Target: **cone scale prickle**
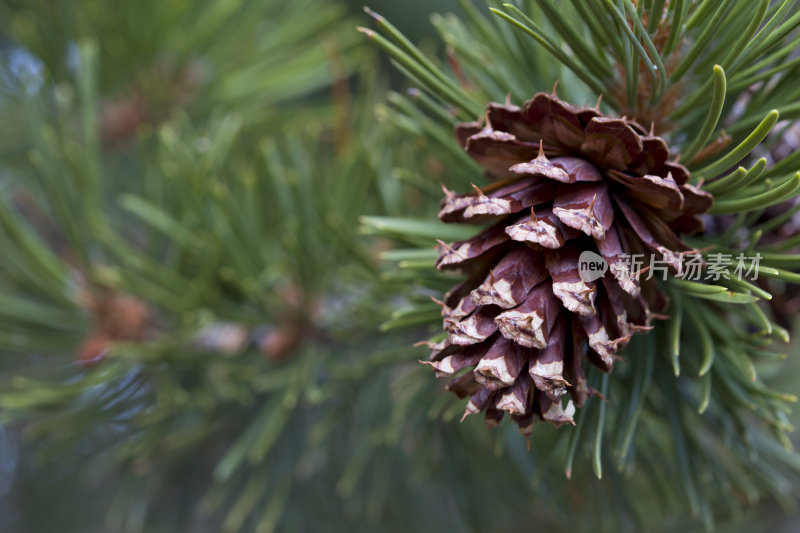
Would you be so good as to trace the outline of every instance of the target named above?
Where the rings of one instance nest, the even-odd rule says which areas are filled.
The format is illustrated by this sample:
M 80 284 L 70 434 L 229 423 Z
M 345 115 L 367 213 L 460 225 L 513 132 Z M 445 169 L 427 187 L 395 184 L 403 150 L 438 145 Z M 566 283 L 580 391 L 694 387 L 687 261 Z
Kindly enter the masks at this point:
M 463 148 L 486 172 L 492 184 L 461 195 L 446 189 L 438 217 L 444 222 L 485 224 L 485 229 L 469 240 L 440 245 L 437 269 L 461 271 L 467 279 L 447 293 L 440 305 L 447 338 L 431 346 L 430 365 L 439 377 L 451 376 L 466 367 L 473 370 L 451 380 L 447 388 L 462 398 L 469 398 L 464 416 L 484 412 L 488 426 L 495 426 L 507 412 L 527 436 L 535 417 L 557 425 L 572 423 L 574 411 L 593 393 L 585 378 L 584 357 L 605 372 L 610 372 L 618 353 L 635 333 L 649 329 L 651 320 L 668 305 L 654 282 L 631 274 L 625 260 L 635 253 L 650 254 L 677 273 L 681 268 L 681 253 L 690 250 L 679 236 L 703 230 L 701 215 L 713 205 L 712 196 L 689 184 L 689 170 L 671 159 L 667 143 L 632 120 L 603 116 L 598 109 L 572 106 L 552 94 L 538 93 L 522 107 L 492 103 L 487 107 L 485 123 L 463 123 L 456 126 L 456 135 Z M 587 250 L 596 253 L 608 263 L 611 272 L 597 280 L 584 281 L 579 274 L 579 255 Z

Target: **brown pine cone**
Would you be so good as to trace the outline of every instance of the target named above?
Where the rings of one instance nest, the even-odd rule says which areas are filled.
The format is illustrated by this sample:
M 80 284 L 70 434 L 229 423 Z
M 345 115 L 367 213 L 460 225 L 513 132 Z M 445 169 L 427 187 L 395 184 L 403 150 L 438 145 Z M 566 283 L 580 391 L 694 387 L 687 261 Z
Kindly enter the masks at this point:
M 617 353 L 635 332 L 648 329 L 652 318 L 667 305 L 653 280 L 641 283 L 626 260 L 632 254 L 649 252 L 676 272 L 681 271 L 681 252 L 689 250 L 678 234 L 700 231 L 704 225 L 698 216 L 711 208 L 713 198 L 688 183 L 688 169 L 670 160 L 667 143 L 631 120 L 603 116 L 597 109 L 572 107 L 553 94 L 539 93 L 523 106 L 489 104 L 484 127 L 479 123 L 459 124 L 455 133 L 468 154 L 484 168 L 494 183 L 464 195 L 446 191 L 439 215 L 443 222 L 491 224 L 470 240 L 441 245 L 436 268 L 462 271 L 468 278 L 449 292 L 441 304 L 447 339 L 434 345 L 429 363 L 441 377 L 472 366 L 473 370 L 454 379 L 447 388 L 460 397 L 469 397 L 465 415 L 484 411 L 488 426 L 496 425 L 507 411 L 527 435 L 535 416 L 557 425 L 572 423 L 572 415 L 591 393 L 582 367 L 584 355 L 604 372 L 611 371 Z M 600 255 L 610 267 L 610 274 L 585 282 L 579 272 L 579 258 L 586 250 Z M 572 400 L 562 403 L 565 393 L 569 392 Z

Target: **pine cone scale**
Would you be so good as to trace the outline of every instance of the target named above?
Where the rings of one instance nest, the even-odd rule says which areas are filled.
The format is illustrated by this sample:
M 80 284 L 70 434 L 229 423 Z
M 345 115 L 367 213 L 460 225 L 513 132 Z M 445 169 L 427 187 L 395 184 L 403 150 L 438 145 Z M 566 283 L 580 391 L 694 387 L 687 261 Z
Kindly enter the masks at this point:
M 614 212 L 607 186 L 602 183 L 582 183 L 577 185 L 557 187 L 557 195 L 553 203 L 553 213 L 566 225 L 595 238 L 602 238 L 613 222 Z

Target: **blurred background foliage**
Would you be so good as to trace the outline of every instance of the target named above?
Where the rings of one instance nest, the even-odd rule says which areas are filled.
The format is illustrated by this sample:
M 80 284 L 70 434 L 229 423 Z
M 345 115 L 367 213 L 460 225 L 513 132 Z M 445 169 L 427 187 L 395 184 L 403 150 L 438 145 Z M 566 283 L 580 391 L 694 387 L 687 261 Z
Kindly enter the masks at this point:
M 368 20 L 355 2 L 251 0 L 147 0 L 139 2 L 7 0 L 0 2 L 0 333 L 0 530 L 15 532 L 219 531 L 510 530 L 535 527 L 555 530 L 701 530 L 706 518 L 687 509 L 682 480 L 657 460 L 634 471 L 609 468 L 599 481 L 587 461 L 579 461 L 569 482 L 563 473 L 571 432 L 549 428 L 535 432 L 529 448 L 508 424 L 488 433 L 479 419 L 456 423 L 463 406 L 449 397 L 416 360 L 426 354 L 410 345 L 427 335 L 430 317 L 404 312 L 443 286 L 439 277 L 426 271 L 430 254 L 404 260 L 411 268 L 382 272 L 396 246 L 358 216 L 433 216 L 440 183 L 464 189 L 477 169 L 433 118 L 444 112 L 414 91 L 354 29 Z M 460 9 L 455 1 L 405 4 L 386 0 L 371 4 L 433 57 L 447 50 L 434 36 L 438 27 L 456 45 L 466 32 L 457 18 L 429 14 Z M 792 510 L 794 487 L 777 482 L 774 492 L 708 498 L 719 530 L 775 530 L 782 510 Z M 798 393 L 792 358 L 771 383 L 780 391 Z M 408 246 L 427 245 L 431 236 L 403 228 L 395 228 Z M 534 91 L 516 76 L 507 78 L 517 86 L 490 95 L 500 99 L 509 89 L 522 99 Z M 573 76 L 549 61 L 551 73 L 535 87 Z M 383 333 L 379 329 L 393 311 L 392 325 L 408 327 Z M 653 434 L 667 429 L 652 411 Z M 473 72 L 487 50 L 476 48 Z M 581 88 L 561 95 L 581 101 Z

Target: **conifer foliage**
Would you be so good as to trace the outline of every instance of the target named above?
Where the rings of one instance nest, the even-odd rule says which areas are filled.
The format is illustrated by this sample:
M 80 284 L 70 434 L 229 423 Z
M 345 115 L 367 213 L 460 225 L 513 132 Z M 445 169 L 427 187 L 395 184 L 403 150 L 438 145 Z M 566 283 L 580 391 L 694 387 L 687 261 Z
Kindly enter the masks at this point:
M 427 153 L 441 153 L 447 169 L 439 220 L 363 218 L 366 227 L 418 245 L 385 257 L 402 269 L 436 268 L 442 273 L 424 284 L 435 301 L 414 298 L 385 327 L 432 322 L 440 312 L 444 326 L 426 344 L 432 348 L 428 364 L 440 375 L 456 376 L 447 387 L 467 401 L 465 415 L 484 410 L 489 427 L 508 413 L 528 435 L 532 418 L 578 425 L 569 431 L 564 459 L 568 476 L 586 453 L 598 478 L 612 461 L 622 470 L 681 479 L 686 506 L 710 526 L 718 503 L 712 487 L 729 486 L 728 501 L 738 493 L 782 492 L 774 483 L 798 466 L 788 438 L 791 395 L 777 392 L 767 381 L 789 336 L 778 302 L 798 280 L 797 234 L 776 232 L 794 216 L 800 181 L 797 153 L 783 150 L 781 160 L 772 155 L 798 116 L 798 89 L 792 85 L 800 19 L 793 2 L 630 1 L 566 2 L 531 1 L 479 9 L 464 0 L 463 15 L 431 18 L 447 48 L 446 62 L 427 56 L 386 19 L 368 10 L 377 28 L 361 31 L 388 54 L 414 87 L 404 95 L 393 93 L 384 114 L 390 124 L 425 140 Z M 641 284 L 625 286 L 615 272 L 623 252 L 650 254 L 667 264 L 664 278 L 641 276 Z M 612 272 L 597 282 L 578 276 L 580 253 L 598 252 Z M 694 255 L 699 277 L 687 278 L 683 253 Z M 583 376 L 582 361 L 587 356 L 600 371 Z M 570 403 L 551 403 L 567 391 L 572 395 Z M 551 454 L 551 450 L 533 448 L 533 455 Z M 665 471 L 652 471 L 652 465 L 667 463 Z M 574 404 L 585 404 L 573 421 Z M 432 206 L 442 197 L 431 190 Z
M 552 531 L 621 531 L 770 527 L 775 503 L 789 509 L 797 503 L 800 459 L 791 449 L 798 367 L 791 340 L 800 276 L 798 121 L 800 9 L 795 0 L 521 0 L 510 4 L 463 0 L 458 11 L 429 18 L 438 39 L 415 44 L 380 14 L 325 0 L 141 0 L 1 0 L 0 5 L 0 459 L 0 531 L 136 532 L 217 531 L 502 531 L 545 527 Z M 404 77 L 407 90 L 385 92 L 392 79 L 378 57 L 388 58 Z M 585 252 L 609 271 L 590 280 L 579 266 Z M 653 256 L 660 264 L 628 266 L 635 255 Z M 422 28 L 421 3 L 410 3 L 409 17 Z

